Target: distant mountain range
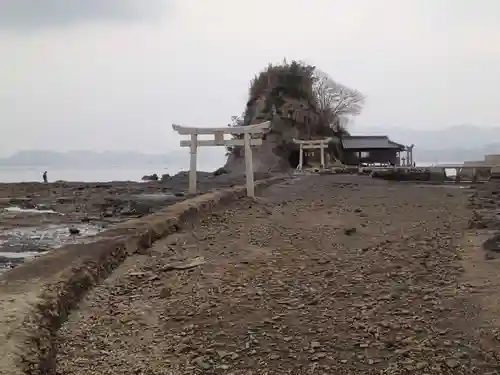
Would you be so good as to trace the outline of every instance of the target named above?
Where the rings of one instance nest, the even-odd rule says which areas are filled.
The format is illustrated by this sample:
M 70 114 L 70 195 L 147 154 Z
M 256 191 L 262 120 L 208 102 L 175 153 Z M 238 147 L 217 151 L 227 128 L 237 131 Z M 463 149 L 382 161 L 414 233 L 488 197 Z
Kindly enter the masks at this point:
M 420 130 L 391 127 L 365 127 L 361 128 L 354 126 L 349 129 L 353 135 L 387 135 L 393 141 L 407 145 L 415 144 L 414 153 L 414 158 L 418 163 L 459 162 L 467 160 L 482 160 L 485 154 L 500 153 L 500 127 L 480 127 L 472 125 L 461 125 L 438 130 Z M 132 151 L 107 151 L 103 152 L 83 151 L 53 152 L 55 151 L 33 150 L 21 151 L 5 158 L 0 158 L 0 166 L 66 167 L 76 168 L 125 166 L 130 167 L 141 167 L 149 165 L 169 165 L 180 161 L 184 164 L 188 163 L 188 150 L 179 148 L 163 154 L 150 154 Z M 203 152 L 203 159 L 198 162 L 222 162 L 224 152 L 223 148 L 206 148 Z
M 354 126 L 350 129 L 353 135 L 387 135 L 392 140 L 396 142 L 408 145 L 415 144 L 414 153 L 414 159 L 418 162 L 426 163 L 449 162 L 461 162 L 467 160 L 482 160 L 485 154 L 500 153 L 500 126 L 496 127 L 482 127 L 471 125 L 459 125 L 437 130 L 429 130 L 407 129 L 392 127 L 370 127 L 358 128 Z
M 179 150 L 173 151 L 167 154 L 148 154 L 137 152 L 123 152 L 107 151 L 103 152 L 83 151 L 77 151 L 59 152 L 39 150 L 29 150 L 18 152 L 6 158 L 0 158 L 0 166 L 19 166 L 62 167 L 80 168 L 81 167 L 102 167 L 125 166 L 133 167 L 135 166 L 158 165 L 164 165 L 168 164 L 183 154 L 187 154 L 187 150 Z

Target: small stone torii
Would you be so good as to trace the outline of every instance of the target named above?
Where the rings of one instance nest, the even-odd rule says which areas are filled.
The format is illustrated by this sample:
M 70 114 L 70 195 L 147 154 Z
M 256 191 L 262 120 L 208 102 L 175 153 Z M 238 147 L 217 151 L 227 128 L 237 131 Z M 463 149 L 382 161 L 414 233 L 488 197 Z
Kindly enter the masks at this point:
M 190 147 L 189 194 L 196 194 L 197 190 L 197 148 L 207 146 L 244 146 L 247 196 L 254 197 L 255 193 L 254 178 L 251 146 L 258 146 L 262 145 L 262 135 L 270 129 L 271 124 L 270 121 L 253 125 L 229 127 L 201 128 L 193 127 L 189 127 L 173 124 L 173 129 L 181 135 L 190 135 L 191 140 L 184 140 L 180 142 L 180 147 Z M 243 134 L 243 139 L 224 139 L 224 134 Z M 198 135 L 213 135 L 215 139 L 202 140 L 198 140 Z M 251 134 L 260 138 L 252 138 Z
M 328 138 L 317 140 L 301 140 L 293 139 L 293 142 L 300 145 L 299 158 L 299 163 L 296 169 L 300 170 L 303 168 L 303 164 L 304 156 L 303 158 L 304 149 L 320 149 L 320 154 L 321 158 L 320 160 L 321 168 L 325 168 L 325 156 L 324 152 L 325 148 L 328 148 L 328 144 L 331 142 L 332 138 Z

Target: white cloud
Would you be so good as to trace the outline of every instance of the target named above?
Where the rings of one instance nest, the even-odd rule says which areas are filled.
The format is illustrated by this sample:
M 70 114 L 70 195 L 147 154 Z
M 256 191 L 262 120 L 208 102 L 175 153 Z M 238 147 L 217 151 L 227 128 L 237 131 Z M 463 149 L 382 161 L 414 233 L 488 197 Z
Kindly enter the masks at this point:
M 355 123 L 361 128 L 365 125 L 393 125 L 403 127 L 441 127 L 464 123 L 483 125 L 500 124 L 500 116 L 494 101 L 500 96 L 500 48 L 492 36 L 500 34 L 500 24 L 494 21 L 492 14 L 499 14 L 500 3 L 483 0 L 478 3 L 420 0 L 256 0 L 249 2 L 230 0 L 183 0 L 170 3 L 158 16 L 159 22 L 121 23 L 108 22 L 96 23 L 91 19 L 128 19 L 132 13 L 101 11 L 73 19 L 76 26 L 71 28 L 47 27 L 27 33 L 0 32 L 0 126 L 4 135 L 0 139 L 0 149 L 5 154 L 21 148 L 83 149 L 133 149 L 158 152 L 178 147 L 179 138 L 173 134 L 170 127 L 172 122 L 205 126 L 226 124 L 232 116 L 242 112 L 250 79 L 270 61 L 279 61 L 283 58 L 307 60 L 345 84 L 361 90 L 368 98 L 365 110 Z M 147 0 L 123 0 L 132 4 L 147 4 Z
M 135 0 L 1 0 L 0 5 L 0 29 L 15 30 L 34 30 L 72 25 L 88 21 L 110 20 L 127 21 L 155 17 L 164 11 L 168 0 L 145 0 L 141 1 Z

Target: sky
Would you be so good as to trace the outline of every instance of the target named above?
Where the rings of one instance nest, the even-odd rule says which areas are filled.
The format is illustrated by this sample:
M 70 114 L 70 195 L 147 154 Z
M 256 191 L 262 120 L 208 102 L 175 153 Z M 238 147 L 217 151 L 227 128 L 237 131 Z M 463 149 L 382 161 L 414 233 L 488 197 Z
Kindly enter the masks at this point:
M 466 123 L 482 126 L 500 125 L 499 99 L 500 95 L 500 1 L 493 0 L 299 0 L 0 0 L 0 156 L 24 149 L 43 149 L 133 150 L 147 152 L 167 152 L 178 148 L 180 137 L 172 132 L 171 123 L 193 126 L 224 126 L 244 110 L 250 79 L 270 62 L 278 62 L 285 58 L 305 61 L 316 66 L 344 85 L 355 88 L 367 97 L 363 113 L 351 122 L 358 129 L 381 126 L 415 129 L 441 128 Z

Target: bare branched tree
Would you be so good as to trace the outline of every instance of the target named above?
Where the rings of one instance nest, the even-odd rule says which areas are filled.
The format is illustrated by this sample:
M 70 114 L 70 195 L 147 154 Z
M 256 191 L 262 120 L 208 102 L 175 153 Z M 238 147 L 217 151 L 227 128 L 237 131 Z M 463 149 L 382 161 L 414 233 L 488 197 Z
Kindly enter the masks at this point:
M 323 72 L 316 70 L 313 88 L 317 106 L 321 116 L 321 122 L 323 126 L 340 127 L 342 122 L 339 118 L 359 115 L 363 108 L 365 97 L 358 91 L 345 86 L 333 80 L 330 76 Z
M 239 116 L 231 116 L 231 123 L 227 125 L 229 126 L 227 127 L 234 127 L 243 126 L 244 124 L 244 113 L 243 114 Z M 234 146 L 226 146 L 226 156 L 228 156 L 235 151 L 236 147 Z M 241 138 L 244 136 L 241 134 L 233 134 L 232 137 L 236 139 Z
M 227 125 L 230 127 L 243 126 L 244 124 L 244 112 L 242 115 L 238 116 L 231 116 L 231 123 Z

